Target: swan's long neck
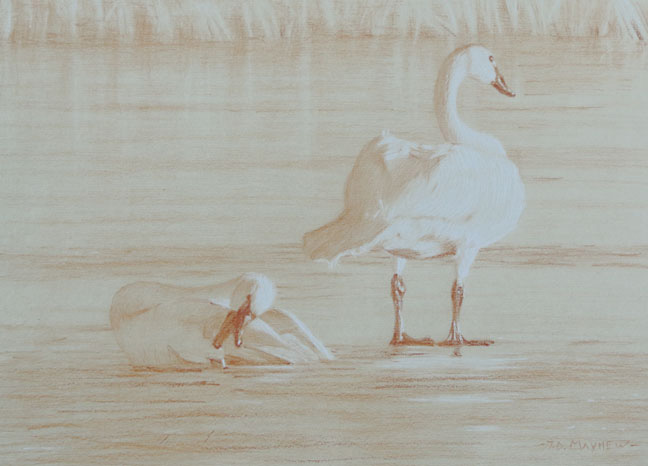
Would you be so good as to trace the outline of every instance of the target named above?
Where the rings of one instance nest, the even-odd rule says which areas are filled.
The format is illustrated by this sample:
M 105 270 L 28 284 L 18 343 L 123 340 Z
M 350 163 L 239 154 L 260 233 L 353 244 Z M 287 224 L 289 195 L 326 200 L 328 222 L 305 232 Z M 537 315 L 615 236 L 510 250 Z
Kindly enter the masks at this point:
M 505 151 L 499 141 L 491 135 L 479 132 L 471 128 L 460 119 L 457 108 L 457 98 L 459 89 L 468 72 L 468 57 L 460 53 L 449 56 L 441 67 L 435 87 L 435 112 L 441 132 L 446 142 L 470 146 L 481 151 L 496 155 L 505 155 Z

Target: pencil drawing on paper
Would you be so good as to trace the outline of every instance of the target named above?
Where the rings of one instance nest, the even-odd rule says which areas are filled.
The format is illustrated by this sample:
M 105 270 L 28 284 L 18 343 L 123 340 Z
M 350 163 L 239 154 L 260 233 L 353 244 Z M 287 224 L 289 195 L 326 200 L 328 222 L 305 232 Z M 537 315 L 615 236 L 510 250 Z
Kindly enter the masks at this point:
M 515 95 L 507 86 L 495 63 L 493 55 L 482 46 L 472 45 L 455 50 L 441 66 L 435 90 L 435 110 L 446 145 L 433 147 L 400 140 L 385 132 L 367 144 L 360 154 L 346 184 L 344 211 L 336 220 L 304 236 L 305 249 L 313 259 L 324 259 L 335 262 L 342 256 L 360 254 L 379 247 L 394 257 L 394 273 L 391 283 L 391 291 L 395 312 L 395 326 L 391 345 L 414 344 L 435 345 L 432 339 L 415 339 L 404 333 L 401 313 L 405 286 L 402 274 L 407 259 L 426 259 L 452 254 L 456 265 L 456 277 L 452 287 L 452 322 L 448 337 L 439 345 L 490 345 L 491 340 L 466 340 L 461 333 L 458 320 L 464 293 L 464 282 L 479 250 L 495 242 L 514 229 L 524 206 L 524 189 L 516 166 L 506 158 L 506 153 L 499 141 L 490 135 L 473 130 L 460 120 L 456 103 L 459 87 L 464 78 L 471 77 L 485 84 L 490 84 L 501 93 L 510 97 Z
M 617 464 L 644 466 L 648 451 L 648 288 L 648 119 L 648 0 L 0 0 L 0 288 L 3 306 L 0 315 L 0 464 L 214 465 L 454 465 Z

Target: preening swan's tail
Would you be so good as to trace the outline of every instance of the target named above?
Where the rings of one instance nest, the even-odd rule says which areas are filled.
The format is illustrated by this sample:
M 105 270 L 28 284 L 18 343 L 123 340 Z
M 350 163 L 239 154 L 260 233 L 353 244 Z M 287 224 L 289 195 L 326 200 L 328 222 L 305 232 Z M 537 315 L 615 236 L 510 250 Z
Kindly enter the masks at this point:
M 315 230 L 305 234 L 303 240 L 304 252 L 313 260 L 325 260 L 332 264 L 336 263 L 341 257 L 349 255 L 359 255 L 372 249 L 377 243 L 381 232 L 385 229 L 385 225 L 379 222 L 375 222 L 359 219 L 349 212 L 345 212 L 335 220 Z

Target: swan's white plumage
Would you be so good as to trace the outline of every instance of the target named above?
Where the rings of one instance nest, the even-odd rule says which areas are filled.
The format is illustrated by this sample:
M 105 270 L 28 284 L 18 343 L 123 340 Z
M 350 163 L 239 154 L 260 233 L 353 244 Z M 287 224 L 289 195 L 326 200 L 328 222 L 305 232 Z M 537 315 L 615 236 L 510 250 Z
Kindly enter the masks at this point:
M 224 359 L 227 364 L 283 364 L 332 359 L 332 355 L 296 316 L 286 311 L 272 308 L 276 292 L 273 283 L 263 275 L 249 273 L 219 285 L 196 288 L 186 288 L 147 282 L 139 282 L 125 286 L 116 293 L 113 299 L 110 314 L 111 325 L 118 343 L 134 366 L 162 368 L 194 368 L 207 367 Z M 236 349 L 231 335 L 218 351 L 212 343 L 227 313 L 243 304 L 249 293 L 251 297 L 251 311 L 258 316 L 244 327 L 243 345 Z
M 458 50 L 449 56 L 440 71 L 437 85 L 435 107 L 446 143 L 435 147 L 402 140 L 385 131 L 362 149 L 346 182 L 343 212 L 337 219 L 304 236 L 305 251 L 314 260 L 322 259 L 335 263 L 341 256 L 362 254 L 374 249 L 381 249 L 401 258 L 428 258 L 450 253 L 455 253 L 458 261 L 475 256 L 472 252 L 495 242 L 514 229 L 524 208 L 524 188 L 516 166 L 507 157 L 499 141 L 492 136 L 472 130 L 459 119 L 456 108 L 456 96 L 461 82 L 468 76 L 486 82 L 496 79 L 494 61 L 487 50 L 478 46 L 470 46 Z
M 367 144 L 361 152 L 347 181 L 344 212 L 338 219 L 305 236 L 305 249 L 312 258 L 334 261 L 345 255 L 357 255 L 378 247 L 406 258 L 428 258 L 455 251 L 460 244 L 479 248 L 492 244 L 514 228 L 524 207 L 524 189 L 516 166 L 506 158 L 483 154 L 469 146 L 447 144 L 428 150 L 421 146 L 398 139 L 388 133 L 384 133 Z

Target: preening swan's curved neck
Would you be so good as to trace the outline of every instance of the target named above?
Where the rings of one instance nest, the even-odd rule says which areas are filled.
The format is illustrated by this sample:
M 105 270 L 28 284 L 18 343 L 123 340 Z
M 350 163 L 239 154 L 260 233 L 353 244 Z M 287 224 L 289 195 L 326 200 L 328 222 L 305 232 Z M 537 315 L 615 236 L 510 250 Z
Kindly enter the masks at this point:
M 454 53 L 445 60 L 439 72 L 435 87 L 435 111 L 440 129 L 445 140 L 450 143 L 455 144 L 467 145 L 488 153 L 500 155 L 505 155 L 505 151 L 499 141 L 491 135 L 473 130 L 460 119 L 457 108 L 457 97 L 460 86 L 468 74 L 468 57 L 462 53 Z

